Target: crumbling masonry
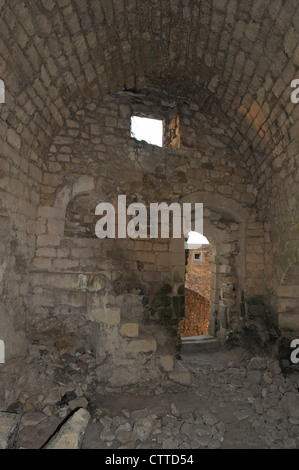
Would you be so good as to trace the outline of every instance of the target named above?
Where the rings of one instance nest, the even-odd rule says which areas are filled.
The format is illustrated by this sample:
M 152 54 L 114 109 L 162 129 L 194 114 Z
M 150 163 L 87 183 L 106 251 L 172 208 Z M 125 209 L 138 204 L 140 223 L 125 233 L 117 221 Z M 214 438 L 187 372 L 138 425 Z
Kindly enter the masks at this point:
M 299 76 L 299 8 L 297 0 L 215 0 L 211 1 L 151 0 L 0 0 L 0 77 L 5 85 L 5 102 L 0 105 L 0 337 L 5 342 L 5 360 L 26 356 L 29 345 L 38 344 L 72 354 L 81 349 L 93 351 L 96 358 L 99 382 L 113 387 L 151 381 L 165 375 L 183 381 L 184 377 L 174 367 L 180 353 L 177 328 L 184 315 L 185 239 L 98 239 L 95 234 L 95 208 L 101 201 L 117 205 L 117 195 L 127 195 L 127 203 L 142 202 L 146 207 L 155 202 L 204 203 L 204 234 L 212 244 L 209 331 L 222 344 L 233 343 L 277 353 L 280 334 L 289 339 L 299 335 L 299 201 L 298 195 L 299 105 L 291 100 L 291 81 Z M 152 117 L 164 121 L 164 140 L 162 149 L 130 137 L 131 115 Z

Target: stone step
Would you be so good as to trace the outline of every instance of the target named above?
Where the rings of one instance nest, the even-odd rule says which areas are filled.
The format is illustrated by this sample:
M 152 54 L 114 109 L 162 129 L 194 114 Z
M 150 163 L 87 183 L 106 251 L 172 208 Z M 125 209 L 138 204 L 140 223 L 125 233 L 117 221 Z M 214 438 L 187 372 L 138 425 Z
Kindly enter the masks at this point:
M 216 351 L 220 349 L 220 344 L 218 340 L 214 337 L 209 335 L 203 335 L 199 336 L 188 337 L 182 338 L 182 343 L 181 354 L 185 354 Z

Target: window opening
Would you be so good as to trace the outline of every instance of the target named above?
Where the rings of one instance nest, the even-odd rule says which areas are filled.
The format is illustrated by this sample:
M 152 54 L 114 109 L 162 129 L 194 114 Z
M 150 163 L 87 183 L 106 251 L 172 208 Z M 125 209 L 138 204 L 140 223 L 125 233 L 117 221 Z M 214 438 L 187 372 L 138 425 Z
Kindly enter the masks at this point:
M 144 141 L 150 144 L 155 145 L 161 147 L 163 146 L 163 121 L 155 119 L 136 116 L 131 116 L 131 137 L 139 141 Z

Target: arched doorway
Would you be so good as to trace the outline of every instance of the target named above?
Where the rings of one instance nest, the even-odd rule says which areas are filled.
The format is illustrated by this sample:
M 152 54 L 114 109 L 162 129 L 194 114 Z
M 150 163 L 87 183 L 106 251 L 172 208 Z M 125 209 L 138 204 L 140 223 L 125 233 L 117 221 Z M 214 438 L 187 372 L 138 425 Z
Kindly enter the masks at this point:
M 203 235 L 207 238 L 211 251 L 209 259 L 210 271 L 210 300 L 208 331 L 208 335 L 218 339 L 221 344 L 225 343 L 229 334 L 240 327 L 242 320 L 242 297 L 245 290 L 246 252 L 246 221 L 249 215 L 239 206 L 218 195 L 214 195 L 198 192 L 185 197 L 183 202 L 190 202 L 203 201 Z
M 211 274 L 210 263 L 212 255 L 211 247 L 206 237 L 196 232 L 190 232 L 185 246 L 186 262 L 185 289 L 185 317 L 180 323 L 178 329 L 181 338 L 188 337 L 207 335 L 209 330 L 210 306 L 211 278 Z

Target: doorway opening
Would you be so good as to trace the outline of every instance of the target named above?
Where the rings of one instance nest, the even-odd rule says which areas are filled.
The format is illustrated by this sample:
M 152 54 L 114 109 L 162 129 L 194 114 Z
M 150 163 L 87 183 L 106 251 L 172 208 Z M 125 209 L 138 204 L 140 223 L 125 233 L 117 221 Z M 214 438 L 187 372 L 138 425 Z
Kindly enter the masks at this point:
M 181 338 L 197 337 L 204 335 L 208 335 L 210 312 L 211 273 L 210 263 L 212 255 L 211 245 L 205 236 L 196 232 L 190 232 L 188 236 L 188 240 L 185 246 L 186 263 L 185 286 L 185 314 L 184 318 L 180 323 L 178 329 Z

